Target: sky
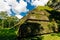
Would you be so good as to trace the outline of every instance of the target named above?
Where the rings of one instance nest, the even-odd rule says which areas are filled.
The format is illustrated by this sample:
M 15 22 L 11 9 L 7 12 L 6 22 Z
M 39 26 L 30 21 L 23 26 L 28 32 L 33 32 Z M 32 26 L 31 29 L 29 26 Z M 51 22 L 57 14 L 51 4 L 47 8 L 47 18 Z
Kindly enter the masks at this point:
M 32 10 L 38 6 L 45 6 L 49 0 L 0 0 L 0 13 L 2 11 L 6 11 L 9 17 L 10 16 L 15 16 L 20 19 L 24 17 L 27 13 L 28 12 L 31 10 Z

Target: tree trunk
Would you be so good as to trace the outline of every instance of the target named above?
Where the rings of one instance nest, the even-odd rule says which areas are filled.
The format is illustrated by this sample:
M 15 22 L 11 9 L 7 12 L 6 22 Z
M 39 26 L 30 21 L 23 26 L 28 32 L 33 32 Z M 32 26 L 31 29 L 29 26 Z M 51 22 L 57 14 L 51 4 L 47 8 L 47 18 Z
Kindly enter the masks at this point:
M 10 20 L 9 22 L 9 28 L 10 26 Z
M 2 19 L 2 29 L 4 26 L 4 19 Z

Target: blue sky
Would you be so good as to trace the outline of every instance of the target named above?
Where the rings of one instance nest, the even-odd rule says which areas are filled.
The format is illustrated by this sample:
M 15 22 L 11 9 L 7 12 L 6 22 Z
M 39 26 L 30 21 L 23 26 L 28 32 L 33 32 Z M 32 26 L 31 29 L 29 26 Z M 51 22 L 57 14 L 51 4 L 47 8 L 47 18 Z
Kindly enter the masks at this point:
M 29 3 L 27 2 L 27 9 L 29 9 L 28 13 L 30 10 L 32 10 L 36 7 L 34 6 L 33 6 Z M 28 12 L 21 12 L 20 15 L 25 16 L 27 13 Z M 18 3 L 20 0 L 17 0 Z M 26 3 L 26 0 L 24 0 L 25 1 Z M 30 0 L 30 1 L 31 1 L 32 0 Z
M 0 0 L 0 12 L 3 11 L 7 11 L 8 16 L 15 16 L 19 18 L 20 19 L 28 13 L 26 12 L 30 12 L 29 11 L 34 9 L 35 7 L 40 6 L 45 6 L 47 4 L 48 0 Z

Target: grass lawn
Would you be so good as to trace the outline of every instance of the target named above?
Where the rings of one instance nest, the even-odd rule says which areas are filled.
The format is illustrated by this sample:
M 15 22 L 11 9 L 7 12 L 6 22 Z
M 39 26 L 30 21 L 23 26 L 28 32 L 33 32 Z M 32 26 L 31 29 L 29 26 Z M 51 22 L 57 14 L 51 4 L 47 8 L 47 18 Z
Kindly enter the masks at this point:
M 43 39 L 41 40 L 60 40 L 60 33 L 55 33 L 51 34 L 43 35 Z
M 15 31 L 17 30 L 9 29 L 0 29 L 0 40 L 17 40 L 17 36 Z

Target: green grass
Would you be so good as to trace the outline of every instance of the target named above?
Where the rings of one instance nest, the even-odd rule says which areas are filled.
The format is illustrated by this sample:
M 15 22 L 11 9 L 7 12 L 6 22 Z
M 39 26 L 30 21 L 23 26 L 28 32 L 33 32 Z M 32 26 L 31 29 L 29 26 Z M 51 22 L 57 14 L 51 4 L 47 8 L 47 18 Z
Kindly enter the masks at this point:
M 43 35 L 41 36 L 37 36 L 33 37 L 23 38 L 23 40 L 60 40 L 60 33 L 52 33 L 50 34 Z
M 41 40 L 60 40 L 60 37 L 57 36 L 45 35 L 43 39 Z
M 17 36 L 15 31 L 17 30 L 9 29 L 0 29 L 0 40 L 17 40 Z
M 13 29 L 9 29 L 5 28 L 7 29 L 0 29 L 0 40 L 17 40 L 17 34 L 16 33 L 17 31 Z M 43 35 L 41 36 L 37 36 L 33 37 L 23 38 L 23 40 L 60 40 L 60 33 L 52 33 L 50 34 Z
M 60 40 L 60 33 L 53 33 L 51 34 L 43 35 L 44 38 L 41 40 Z

